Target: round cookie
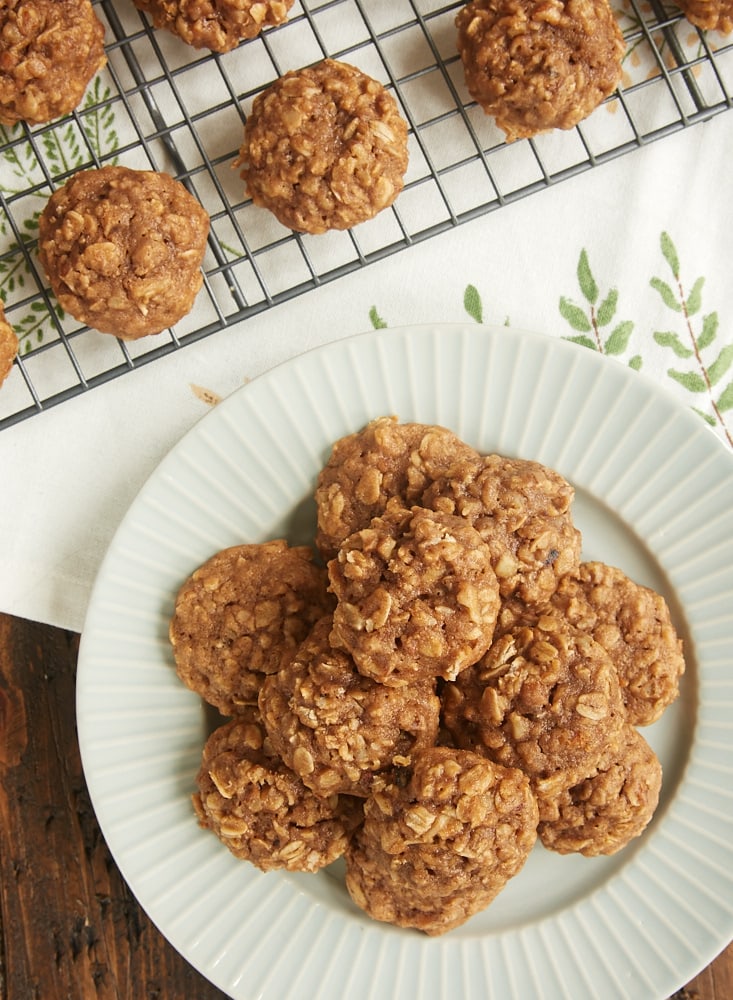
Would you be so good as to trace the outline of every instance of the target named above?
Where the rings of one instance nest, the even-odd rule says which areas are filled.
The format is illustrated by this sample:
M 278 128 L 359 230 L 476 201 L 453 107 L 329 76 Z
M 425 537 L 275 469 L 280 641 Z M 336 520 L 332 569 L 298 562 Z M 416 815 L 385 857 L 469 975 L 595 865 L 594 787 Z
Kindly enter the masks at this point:
M 545 805 L 601 765 L 619 737 L 626 722 L 617 674 L 605 650 L 596 641 L 559 619 L 552 617 L 540 620 L 535 627 L 519 626 L 499 636 L 482 660 L 459 676 L 454 683 L 445 685 L 442 694 L 443 721 L 455 744 L 482 754 L 503 765 L 522 769 L 529 777 L 540 804 L 540 817 L 545 818 Z
M 277 671 L 290 661 L 314 624 L 333 607 L 333 602 L 327 592 L 326 571 L 312 562 L 312 551 L 306 547 L 289 547 L 283 539 L 266 543 L 237 546 L 216 553 L 192 574 L 179 590 L 169 629 L 178 675 L 187 686 L 226 715 L 239 713 L 246 704 L 256 702 L 264 676 Z
M 567 620 L 590 635 L 606 649 L 618 673 L 628 720 L 633 725 L 648 725 L 658 720 L 664 711 L 679 696 L 679 683 L 685 668 L 681 642 L 672 623 L 668 607 L 662 595 L 631 580 L 619 569 L 597 561 L 581 563 L 577 574 L 562 579 L 551 601 L 553 607 Z
M 261 870 L 317 871 L 343 855 L 350 835 L 361 817 L 357 801 L 335 795 L 327 797 L 316 796 L 271 752 L 256 708 L 251 706 L 245 714 L 216 729 L 205 743 L 193 801 L 201 826 L 212 830 L 236 857 L 249 861 Z
M 90 79 L 107 63 L 104 48 L 104 29 L 89 0 L 4 0 L 0 7 L 0 123 L 10 126 L 22 121 L 32 125 L 49 122 L 73 111 L 80 103 Z
M 615 854 L 645 830 L 653 815 L 658 803 L 662 779 L 662 769 L 658 758 L 641 734 L 632 726 L 627 724 L 611 761 L 596 769 L 579 783 L 563 791 L 553 804 L 552 814 L 543 819 L 538 828 L 539 837 L 546 848 L 562 854 L 579 853 L 587 857 Z
M 727 34 L 733 32 L 733 0 L 676 0 L 677 5 L 684 13 L 687 20 L 697 27 L 703 30 L 712 30 Z
M 608 0 L 472 0 L 457 14 L 458 47 L 469 92 L 486 113 L 493 116 L 510 141 L 555 129 L 569 129 L 586 117 L 615 89 L 621 79 L 621 63 L 625 50 L 625 43 Z
M 2 384 L 10 372 L 14 361 L 17 354 L 19 345 L 17 336 L 11 325 L 6 320 L 3 300 L 0 298 L 0 386 Z
M 578 568 L 582 541 L 580 533 L 572 521 L 571 507 L 574 496 L 574 489 L 560 474 L 538 462 L 491 454 L 484 457 L 479 465 L 466 464 L 462 470 L 453 469 L 446 475 L 437 479 L 426 491 L 421 502 L 426 507 L 465 518 L 474 526 L 491 550 L 493 565 L 498 578 L 502 599 L 516 597 L 528 604 L 543 603 L 554 593 L 560 579 Z
M 344 230 L 366 221 L 391 204 L 402 189 L 408 161 L 407 126 L 394 99 L 380 83 L 349 64 L 327 58 L 314 66 L 288 72 L 255 98 L 246 123 L 238 162 L 248 195 L 255 204 L 269 209 L 285 227 L 317 235 L 331 229 Z
M 499 604 L 498 585 L 488 549 L 476 531 L 462 519 L 417 508 L 407 511 L 397 503 L 363 530 L 350 536 L 342 545 L 336 558 L 328 563 L 330 588 L 337 598 L 330 643 L 350 653 L 360 673 L 392 686 L 439 677 L 450 681 L 482 656 L 491 642 Z
M 393 416 L 376 418 L 362 429 L 337 441 L 319 475 L 315 494 L 318 518 L 316 544 L 325 559 L 334 558 L 343 540 L 353 533 L 368 526 L 372 518 L 383 514 L 389 500 L 397 496 L 407 508 L 420 503 L 423 493 L 436 478 L 466 478 L 481 461 L 479 454 L 446 428 L 418 423 L 401 423 Z
M 365 821 L 352 838 L 346 853 L 346 886 L 354 902 L 374 919 L 420 930 L 433 937 L 459 926 L 490 903 L 509 880 L 521 870 L 536 840 L 537 807 L 526 777 L 519 770 L 503 768 L 471 752 L 441 747 L 422 750 L 400 778 L 364 802 Z
M 286 21 L 294 0 L 134 0 L 135 6 L 150 15 L 156 27 L 166 29 L 194 48 L 204 48 L 223 53 L 234 49 L 241 41 L 255 37 L 266 27 L 280 24 Z
M 408 765 L 417 750 L 434 744 L 438 730 L 440 704 L 431 681 L 417 682 L 402 688 L 388 687 L 358 673 L 351 658 L 330 646 L 331 617 L 324 617 L 315 627 L 290 663 L 264 680 L 259 698 L 259 706 L 273 748 L 306 785 L 319 795 L 342 793 L 366 797 L 376 785 L 387 779 L 394 768 Z
M 118 165 L 78 172 L 51 196 L 39 218 L 39 258 L 60 305 L 78 320 L 102 332 L 128 340 L 157 333 L 174 324 L 189 312 L 204 280 L 201 271 L 209 229 L 209 216 L 182 183 L 163 172 L 135 170 Z

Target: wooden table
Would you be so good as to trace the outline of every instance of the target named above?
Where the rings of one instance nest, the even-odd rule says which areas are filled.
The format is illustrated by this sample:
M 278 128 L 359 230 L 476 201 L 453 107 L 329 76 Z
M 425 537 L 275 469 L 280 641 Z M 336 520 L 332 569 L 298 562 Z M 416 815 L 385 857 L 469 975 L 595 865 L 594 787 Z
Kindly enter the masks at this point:
M 97 825 L 83 776 L 75 726 L 75 678 L 79 637 L 64 630 L 0 615 L 0 1000 L 220 1000 L 225 996 L 191 968 L 167 942 L 144 914 L 119 874 Z M 733 996 L 733 944 L 676 996 L 674 1000 L 732 1000 Z

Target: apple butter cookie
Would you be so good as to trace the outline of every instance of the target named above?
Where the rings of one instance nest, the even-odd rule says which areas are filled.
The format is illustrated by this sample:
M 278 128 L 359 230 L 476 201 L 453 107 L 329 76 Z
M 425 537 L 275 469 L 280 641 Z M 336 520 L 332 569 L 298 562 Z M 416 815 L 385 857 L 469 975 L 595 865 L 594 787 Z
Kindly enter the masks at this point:
M 148 13 L 156 27 L 166 29 L 194 48 L 206 48 L 213 51 L 224 53 L 232 50 L 244 40 L 256 37 L 264 28 L 284 23 L 294 0 L 133 0 L 137 8 Z
M 394 99 L 379 82 L 347 63 L 327 58 L 316 65 L 288 72 L 255 98 L 246 123 L 238 162 L 247 193 L 255 204 L 268 208 L 284 226 L 302 232 L 317 234 L 333 229 L 344 230 L 366 221 L 393 203 L 402 188 L 408 161 L 407 126 Z
M 400 689 L 386 686 L 358 673 L 351 657 L 330 646 L 331 617 L 324 617 L 315 627 L 290 663 L 264 680 L 259 698 L 259 705 L 273 748 L 308 787 L 320 795 L 343 793 L 365 797 L 396 768 L 408 765 L 417 749 L 434 745 L 438 731 L 440 704 L 433 681 L 420 681 Z
M 502 767 L 471 752 L 440 747 L 419 751 L 412 766 L 364 803 L 364 824 L 354 834 L 346 851 L 346 886 L 354 902 L 374 919 L 420 930 L 430 936 L 440 935 L 460 925 L 491 902 L 510 879 L 521 870 L 535 842 L 538 819 L 537 806 L 526 777 L 520 770 Z
M 21 121 L 31 125 L 45 123 L 68 114 L 78 106 L 91 79 L 107 63 L 104 48 L 104 26 L 98 18 L 89 0 L 4 0 L 0 6 L 0 123 L 11 126 Z
M 201 205 L 178 180 L 163 172 L 136 170 L 120 166 L 109 166 L 78 172 L 51 196 L 39 218 L 39 258 L 60 305 L 78 320 L 98 330 L 127 340 L 154 334 L 176 323 L 190 311 L 203 282 L 201 270 L 209 229 L 209 217 Z
M 180 588 L 170 626 L 170 636 L 178 674 L 187 686 L 226 715 L 237 714 L 247 703 L 256 703 L 264 675 L 277 671 L 291 660 L 315 623 L 333 607 L 333 600 L 327 592 L 326 570 L 312 562 L 312 551 L 306 546 L 289 547 L 282 539 L 266 543 L 236 546 L 218 552 L 197 569 Z
M 509 142 L 555 129 L 569 129 L 588 116 L 617 86 L 620 80 L 625 43 L 612 9 L 607 0 L 471 0 L 457 14 L 458 47 L 469 92 L 486 113 L 493 116 Z
M 333 795 L 325 797 L 315 795 L 271 752 L 256 707 L 250 706 L 246 714 L 223 725 L 212 733 L 204 747 L 193 804 L 201 825 L 213 831 L 236 857 L 250 862 L 263 871 L 282 870 L 312 872 L 319 870 L 343 855 L 351 832 L 362 817 L 359 801 Z
M 0 386 L 2 384 L 10 372 L 14 361 L 18 351 L 18 339 L 12 327 L 6 320 L 3 300 L 0 298 Z
M 330 587 L 337 599 L 330 638 L 332 645 L 350 652 L 360 673 L 390 685 L 408 684 L 420 679 L 453 679 L 483 655 L 492 639 L 499 603 L 498 585 L 488 549 L 477 532 L 463 519 L 415 507 L 409 512 L 398 503 L 364 529 L 351 535 L 341 546 L 337 557 L 328 563 Z

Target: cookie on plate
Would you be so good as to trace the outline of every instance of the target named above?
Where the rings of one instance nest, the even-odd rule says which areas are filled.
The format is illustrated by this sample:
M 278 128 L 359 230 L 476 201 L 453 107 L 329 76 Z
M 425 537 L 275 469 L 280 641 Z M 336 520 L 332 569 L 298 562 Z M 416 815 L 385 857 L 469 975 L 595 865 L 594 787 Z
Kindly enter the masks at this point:
M 344 230 L 370 219 L 391 204 L 402 189 L 408 161 L 407 126 L 392 95 L 378 82 L 350 64 L 327 58 L 316 65 L 287 73 L 256 97 L 246 123 L 238 162 L 247 192 L 255 204 L 269 209 L 284 226 L 302 232 L 317 234 L 333 229 Z
M 18 351 L 18 339 L 12 327 L 7 321 L 5 317 L 4 304 L 2 299 L 0 299 L 0 386 L 2 384 L 10 372 L 14 361 Z
M 166 29 L 194 48 L 203 48 L 222 53 L 232 50 L 244 40 L 256 37 L 265 27 L 278 25 L 285 21 L 294 0 L 133 0 L 137 8 L 148 13 L 156 27 Z
M 317 871 L 343 855 L 351 832 L 361 818 L 361 807 L 358 800 L 333 795 L 326 797 L 316 795 L 272 753 L 256 706 L 250 706 L 245 713 L 214 731 L 205 743 L 193 803 L 201 825 L 213 831 L 236 857 L 250 862 L 262 870 Z
M 183 583 L 177 596 L 169 630 L 178 674 L 185 684 L 225 715 L 235 714 L 249 704 L 256 703 L 263 678 L 289 663 L 314 624 L 333 608 L 333 600 L 327 592 L 326 570 L 312 562 L 312 551 L 304 546 L 290 547 L 283 539 L 260 544 L 247 544 L 228 548 L 214 554 Z
M 89 0 L 4 0 L 0 7 L 0 123 L 8 125 L 24 122 L 30 125 L 46 123 L 71 112 L 78 106 L 91 79 L 107 63 L 104 48 L 104 28 Z
M 414 763 L 384 789 L 377 792 L 364 803 L 364 822 L 353 837 L 346 851 L 346 886 L 354 902 L 376 920 L 417 929 L 432 937 L 456 928 L 489 904 L 511 878 L 521 870 L 536 840 L 538 810 L 527 779 L 521 771 L 500 766 L 469 751 L 435 746 L 417 753 Z
M 469 92 L 486 113 L 493 116 L 509 142 L 555 129 L 569 129 L 588 116 L 619 84 L 625 44 L 613 11 L 607 0 L 471 0 L 457 14 L 458 47 Z
M 61 307 L 77 319 L 99 331 L 130 340 L 157 333 L 175 324 L 189 312 L 203 283 L 201 269 L 209 231 L 209 216 L 185 186 L 166 173 L 132 169 L 120 166 L 106 166 L 78 172 L 51 196 L 39 218 L 39 258 Z

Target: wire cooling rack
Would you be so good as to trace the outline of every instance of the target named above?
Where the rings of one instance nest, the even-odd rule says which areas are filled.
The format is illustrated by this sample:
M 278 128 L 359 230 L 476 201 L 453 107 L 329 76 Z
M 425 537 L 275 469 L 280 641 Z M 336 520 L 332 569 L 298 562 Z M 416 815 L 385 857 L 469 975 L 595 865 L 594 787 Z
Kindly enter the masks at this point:
M 618 91 L 576 128 L 507 144 L 501 131 L 468 97 L 456 48 L 454 17 L 461 4 L 424 0 L 296 0 L 288 21 L 224 55 L 194 50 L 166 31 L 155 31 L 129 0 L 99 0 L 96 9 L 106 28 L 108 65 L 89 86 L 85 99 L 74 114 L 47 126 L 0 128 L 0 294 L 21 343 L 18 359 L 0 394 L 0 430 L 264 310 L 439 233 L 731 108 L 733 89 L 733 38 L 695 30 L 676 7 L 653 0 L 621 0 L 617 11 L 627 44 L 623 79 Z M 36 255 L 38 215 L 51 192 L 76 171 L 109 163 L 169 171 L 187 185 L 211 215 L 211 233 L 204 266 L 205 284 L 192 312 L 172 330 L 131 343 L 84 328 L 59 309 L 42 276 Z M 393 206 L 354 230 L 312 237 L 295 234 L 246 199 L 234 163 L 242 137 L 243 122 L 254 97 L 283 72 L 318 61 L 326 55 L 352 63 L 384 83 L 396 95 L 409 125 L 410 161 L 404 189 Z

